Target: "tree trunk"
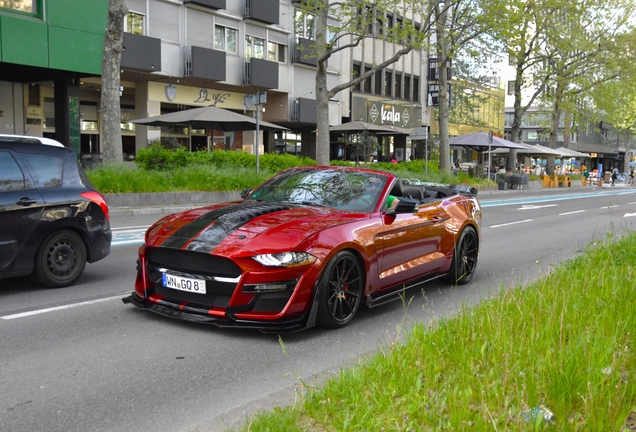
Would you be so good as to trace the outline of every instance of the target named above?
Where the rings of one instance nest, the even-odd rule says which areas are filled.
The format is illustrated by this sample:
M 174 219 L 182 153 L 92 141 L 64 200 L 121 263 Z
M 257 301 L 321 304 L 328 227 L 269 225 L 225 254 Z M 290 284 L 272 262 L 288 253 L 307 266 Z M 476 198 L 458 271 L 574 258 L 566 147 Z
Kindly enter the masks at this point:
M 317 64 L 315 88 L 316 96 L 317 123 L 316 152 L 316 164 L 320 166 L 326 166 L 330 165 L 330 147 L 329 124 L 329 94 L 327 86 L 327 58 L 323 60 L 319 60 Z M 330 10 L 324 6 L 317 17 L 316 28 L 316 34 L 326 39 L 317 42 L 322 44 L 326 43 L 328 11 Z
M 121 132 L 120 82 L 120 71 L 123 42 L 123 22 L 128 9 L 123 0 L 109 0 L 109 13 L 107 27 L 105 35 L 102 68 L 101 103 L 102 145 L 105 163 L 121 163 L 123 159 Z
M 447 19 L 447 14 L 445 9 L 437 18 L 436 24 L 437 44 L 437 50 L 439 70 L 439 106 L 438 110 L 439 136 L 439 140 L 440 144 L 439 153 L 440 158 L 439 163 L 439 168 L 440 172 L 450 172 L 451 168 L 449 134 L 449 126 L 448 128 L 449 116 L 448 85 L 447 73 L 448 63 L 448 53 L 446 37 L 444 26 Z

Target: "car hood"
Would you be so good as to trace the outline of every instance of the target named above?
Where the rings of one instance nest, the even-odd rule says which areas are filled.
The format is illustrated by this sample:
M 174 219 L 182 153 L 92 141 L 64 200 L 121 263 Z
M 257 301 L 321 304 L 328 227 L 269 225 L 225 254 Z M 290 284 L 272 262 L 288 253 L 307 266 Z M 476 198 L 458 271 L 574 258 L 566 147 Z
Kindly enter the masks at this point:
M 307 206 L 290 203 L 268 203 L 245 200 L 247 201 L 230 203 L 200 208 L 169 216 L 160 220 L 148 230 L 146 238 L 147 245 L 181 249 L 228 256 L 258 253 L 272 253 L 293 250 L 301 242 L 318 231 L 355 220 L 368 218 L 370 214 L 344 211 L 325 207 Z

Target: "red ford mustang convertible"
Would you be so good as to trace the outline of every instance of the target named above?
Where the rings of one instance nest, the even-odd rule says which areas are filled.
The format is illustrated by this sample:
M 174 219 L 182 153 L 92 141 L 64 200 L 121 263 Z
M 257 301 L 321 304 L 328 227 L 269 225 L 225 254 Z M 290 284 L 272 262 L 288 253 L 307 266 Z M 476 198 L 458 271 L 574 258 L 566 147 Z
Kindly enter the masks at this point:
M 475 189 L 469 187 L 411 184 L 390 173 L 364 169 L 331 167 L 301 167 L 287 170 L 276 175 L 256 189 L 245 191 L 243 200 L 200 208 L 164 217 L 147 230 L 144 244 L 139 250 L 138 273 L 134 291 L 123 302 L 167 316 L 225 327 L 246 327 L 268 332 L 293 331 L 316 325 L 329 328 L 341 327 L 350 322 L 361 305 L 371 307 L 393 299 L 404 290 L 443 275 L 452 283 L 465 284 L 473 277 L 478 259 L 481 212 Z

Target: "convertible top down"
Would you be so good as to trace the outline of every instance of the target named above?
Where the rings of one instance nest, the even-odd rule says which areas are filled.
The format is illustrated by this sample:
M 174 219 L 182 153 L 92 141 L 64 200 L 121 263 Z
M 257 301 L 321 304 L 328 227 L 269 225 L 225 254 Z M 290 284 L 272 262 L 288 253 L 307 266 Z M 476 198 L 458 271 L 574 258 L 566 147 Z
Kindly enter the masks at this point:
M 254 190 L 244 191 L 243 200 L 204 207 L 166 216 L 149 228 L 139 252 L 138 271 L 134 292 L 123 301 L 170 317 L 213 324 L 220 327 L 250 327 L 266 332 L 293 331 L 316 325 L 328 328 L 338 328 L 350 322 L 361 304 L 371 307 L 392 299 L 403 290 L 438 277 L 447 277 L 451 283 L 466 284 L 473 278 L 478 258 L 481 211 L 474 188 L 459 185 L 451 186 L 413 183 L 399 179 L 392 173 L 356 168 L 330 167 L 300 167 L 281 172 Z

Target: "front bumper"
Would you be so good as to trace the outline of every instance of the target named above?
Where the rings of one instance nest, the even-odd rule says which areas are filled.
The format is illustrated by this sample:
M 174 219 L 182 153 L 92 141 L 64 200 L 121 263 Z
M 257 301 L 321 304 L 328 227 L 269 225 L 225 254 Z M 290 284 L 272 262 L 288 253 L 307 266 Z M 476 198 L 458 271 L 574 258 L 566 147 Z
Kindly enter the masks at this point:
M 140 297 L 136 292 L 132 292 L 131 295 L 122 299 L 125 304 L 131 304 L 140 309 L 148 310 L 158 314 L 182 320 L 210 324 L 220 328 L 237 328 L 256 329 L 264 333 L 286 333 L 298 331 L 308 327 L 308 321 L 309 313 L 308 311 L 295 318 L 291 319 L 276 321 L 254 321 L 234 318 L 229 309 L 223 317 L 209 315 L 206 310 L 186 306 L 182 306 L 169 302 L 163 300 L 153 301 Z

